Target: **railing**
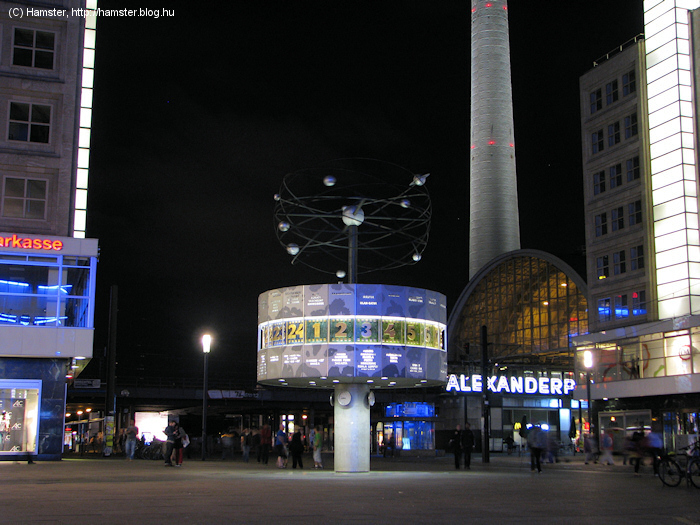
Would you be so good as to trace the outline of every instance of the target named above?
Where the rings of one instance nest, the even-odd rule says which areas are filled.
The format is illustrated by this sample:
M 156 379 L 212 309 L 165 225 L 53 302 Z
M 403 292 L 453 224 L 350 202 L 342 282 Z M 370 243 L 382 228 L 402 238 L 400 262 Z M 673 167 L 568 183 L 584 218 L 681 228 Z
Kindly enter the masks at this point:
M 644 40 L 644 35 L 645 34 L 641 33 L 625 42 L 616 48 L 607 53 L 593 62 L 593 68 L 599 65 L 603 62 L 607 60 L 626 49 L 635 44 L 640 40 Z

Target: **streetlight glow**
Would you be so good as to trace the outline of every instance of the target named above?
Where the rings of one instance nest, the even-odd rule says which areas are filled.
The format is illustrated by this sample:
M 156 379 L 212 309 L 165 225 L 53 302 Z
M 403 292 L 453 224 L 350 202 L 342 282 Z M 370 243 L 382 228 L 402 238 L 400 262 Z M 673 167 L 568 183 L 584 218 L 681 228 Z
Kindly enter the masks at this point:
M 211 341 L 212 340 L 211 335 L 207 334 L 204 334 L 202 338 L 202 342 L 203 352 L 206 353 L 210 353 Z
M 587 350 L 583 352 L 583 359 L 584 367 L 589 369 L 592 368 L 593 364 L 593 358 L 591 350 Z

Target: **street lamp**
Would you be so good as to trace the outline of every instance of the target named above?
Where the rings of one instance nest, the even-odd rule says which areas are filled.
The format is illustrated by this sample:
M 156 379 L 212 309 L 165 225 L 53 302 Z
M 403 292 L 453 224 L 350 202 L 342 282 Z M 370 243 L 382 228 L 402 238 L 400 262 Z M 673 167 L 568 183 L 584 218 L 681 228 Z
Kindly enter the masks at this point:
M 593 434 L 594 425 L 592 419 L 591 396 L 591 369 L 593 366 L 593 356 L 591 350 L 586 350 L 583 354 L 583 363 L 586 370 L 587 401 L 588 405 L 589 433 Z
M 211 340 L 211 335 L 205 334 L 202 338 L 202 346 L 204 357 L 203 397 L 202 426 L 202 461 L 206 460 L 206 449 L 207 437 L 206 433 L 207 425 L 207 401 L 208 379 L 208 356 L 210 352 Z

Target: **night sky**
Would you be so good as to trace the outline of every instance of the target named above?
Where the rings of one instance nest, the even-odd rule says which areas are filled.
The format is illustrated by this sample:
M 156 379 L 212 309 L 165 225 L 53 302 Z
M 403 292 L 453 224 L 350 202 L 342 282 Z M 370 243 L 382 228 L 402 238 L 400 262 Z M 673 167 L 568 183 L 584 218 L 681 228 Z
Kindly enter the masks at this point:
M 470 60 L 470 1 L 300 1 L 243 0 L 202 5 L 190 2 L 99 1 L 100 9 L 167 9 L 175 16 L 99 18 L 93 121 L 88 236 L 100 239 L 95 357 L 106 347 L 110 286 L 119 286 L 117 370 L 118 377 L 200 377 L 202 368 L 200 337 L 208 329 L 214 336 L 210 365 L 211 380 L 230 379 L 251 387 L 255 382 L 257 296 L 275 287 L 329 281 L 330 276 L 296 265 L 276 241 L 273 198 L 286 174 L 337 158 L 360 157 L 395 163 L 415 173 L 431 173 L 428 183 L 434 209 L 430 241 L 420 263 L 387 273 L 370 274 L 363 282 L 384 282 L 432 289 L 447 295 L 450 308 L 467 283 Z M 642 0 L 587 0 L 583 2 L 536 2 L 512 0 L 509 7 L 516 149 L 522 247 L 547 251 L 563 259 L 585 277 L 583 196 L 578 81 L 596 59 L 643 31 Z M 98 373 L 88 368 L 85 377 Z

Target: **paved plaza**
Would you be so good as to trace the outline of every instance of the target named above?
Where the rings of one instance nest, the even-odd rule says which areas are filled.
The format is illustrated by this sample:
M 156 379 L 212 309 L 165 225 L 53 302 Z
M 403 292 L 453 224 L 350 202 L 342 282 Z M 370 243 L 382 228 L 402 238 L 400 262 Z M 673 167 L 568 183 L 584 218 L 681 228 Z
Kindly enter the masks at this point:
M 137 460 L 130 462 L 122 458 L 65 459 L 59 462 L 0 462 L 3 507 L 0 523 L 178 524 L 353 523 L 581 523 L 700 524 L 700 490 L 690 487 L 665 488 L 647 465 L 642 476 L 634 477 L 630 466 L 583 465 L 581 457 L 565 456 L 559 464 L 545 464 L 543 474 L 531 473 L 527 457 L 492 455 L 490 464 L 483 464 L 479 455 L 474 457 L 471 471 L 455 471 L 451 455 L 443 458 L 372 458 L 370 473 L 335 474 L 332 469 L 332 454 L 324 454 L 325 470 L 314 470 L 310 455 L 304 456 L 306 470 L 277 469 L 272 462 L 266 466 L 253 462 L 189 459 L 182 468 L 166 467 L 159 461 Z

